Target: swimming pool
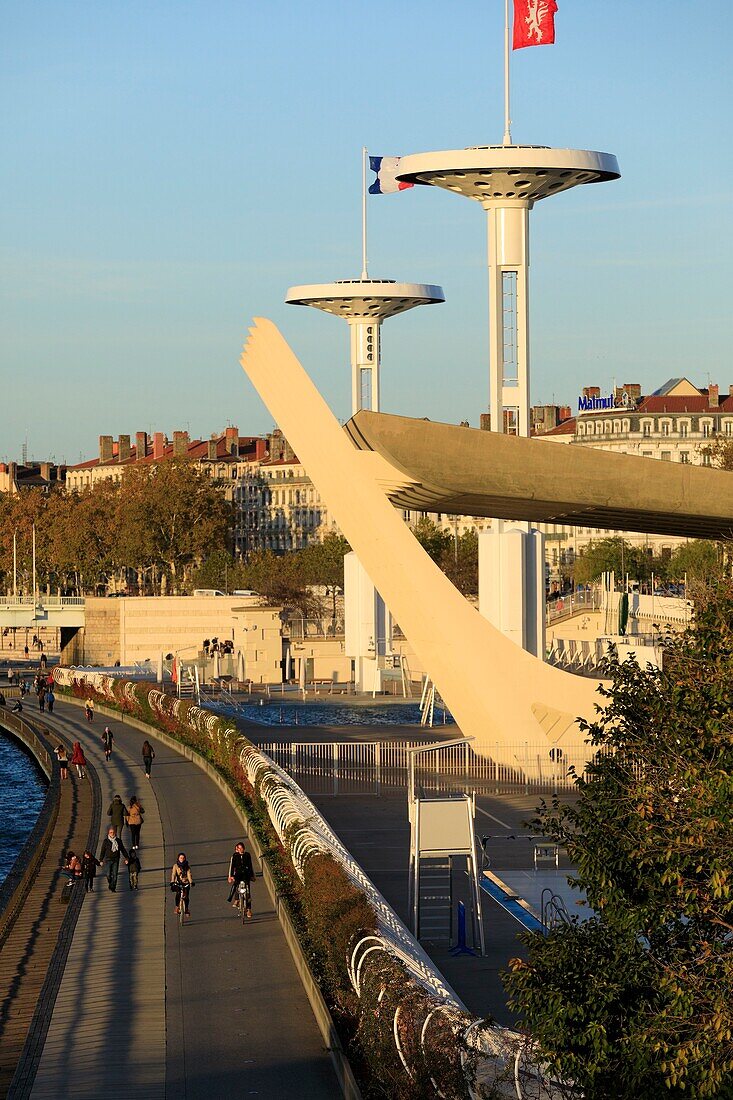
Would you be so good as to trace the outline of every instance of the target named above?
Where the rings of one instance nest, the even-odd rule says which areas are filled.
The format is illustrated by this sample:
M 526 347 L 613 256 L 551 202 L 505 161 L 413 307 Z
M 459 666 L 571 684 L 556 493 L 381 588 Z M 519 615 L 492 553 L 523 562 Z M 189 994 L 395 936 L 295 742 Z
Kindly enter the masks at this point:
M 351 705 L 344 703 L 288 703 L 270 699 L 261 705 L 245 703 L 230 705 L 217 702 L 207 702 L 206 706 L 220 713 L 242 718 L 260 725 L 271 726 L 307 727 L 386 726 L 420 725 L 420 708 L 418 703 L 409 703 L 370 705 Z M 435 726 L 451 725 L 455 722 L 449 712 L 436 707 L 435 716 Z

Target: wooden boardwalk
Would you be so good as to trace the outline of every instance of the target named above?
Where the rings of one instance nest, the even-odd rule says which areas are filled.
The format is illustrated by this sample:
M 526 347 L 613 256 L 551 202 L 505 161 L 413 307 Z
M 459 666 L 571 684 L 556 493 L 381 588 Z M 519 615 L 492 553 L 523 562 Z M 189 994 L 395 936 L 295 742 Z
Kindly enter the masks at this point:
M 31 1039 L 24 1060 L 30 1066 L 42 1047 L 48 1021 L 48 1004 L 53 1005 L 80 903 L 72 903 L 72 911 L 59 900 L 64 880 L 59 874 L 65 853 L 70 848 L 80 854 L 88 846 L 93 824 L 95 844 L 97 826 L 94 810 L 94 793 L 91 779 L 79 780 L 69 772 L 69 779 L 61 783 L 59 812 L 47 851 L 21 910 L 0 950 L 0 1098 L 6 1097 L 29 1033 Z M 29 722 L 43 729 L 43 723 Z

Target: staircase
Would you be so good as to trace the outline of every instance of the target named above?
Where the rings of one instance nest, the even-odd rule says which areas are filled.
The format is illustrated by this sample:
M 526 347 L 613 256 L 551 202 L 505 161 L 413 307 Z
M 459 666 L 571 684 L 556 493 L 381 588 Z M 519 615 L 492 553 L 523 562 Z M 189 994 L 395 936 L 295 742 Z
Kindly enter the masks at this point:
M 424 857 L 420 860 L 419 879 L 418 916 L 419 940 L 440 943 L 450 943 L 451 933 L 452 888 L 451 883 L 451 865 L 448 857 Z

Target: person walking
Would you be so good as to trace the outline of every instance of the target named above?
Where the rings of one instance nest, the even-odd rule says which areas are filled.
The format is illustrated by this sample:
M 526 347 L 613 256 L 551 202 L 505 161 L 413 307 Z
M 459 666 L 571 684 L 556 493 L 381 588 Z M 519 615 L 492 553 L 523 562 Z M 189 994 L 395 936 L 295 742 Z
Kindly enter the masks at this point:
M 46 704 L 48 713 L 50 716 L 53 712 L 53 709 L 55 701 L 55 695 L 52 689 L 49 687 L 47 691 L 46 698 Z
M 139 848 L 141 827 L 143 822 L 144 810 L 136 796 L 134 794 L 130 800 L 126 816 L 126 820 L 130 831 L 130 844 L 132 849 L 135 850 Z
M 185 916 L 190 916 L 189 903 L 190 888 L 193 884 L 192 872 L 184 852 L 180 852 L 172 868 L 171 875 L 171 889 L 175 895 L 175 912 L 178 913 L 182 902 L 185 910 Z
M 143 742 L 142 751 L 142 756 L 146 776 L 150 781 L 151 775 L 151 771 L 152 761 L 155 757 L 155 753 L 150 743 L 147 739 Z
M 138 879 L 141 868 L 141 864 L 137 850 L 130 851 L 128 866 L 129 886 L 130 890 L 138 890 Z
M 81 862 L 82 869 L 85 885 L 85 892 L 93 892 L 94 888 L 94 880 L 96 876 L 97 867 L 101 866 L 100 861 L 96 859 L 92 852 L 86 850 L 83 855 Z
M 108 724 L 106 725 L 102 736 L 102 740 L 106 761 L 109 762 L 111 757 L 114 739 L 112 732 Z
M 45 685 L 40 685 L 38 692 L 38 697 L 39 709 L 41 713 L 45 713 L 46 694 L 46 690 Z
M 85 707 L 85 712 L 87 721 L 91 724 L 93 722 L 94 712 L 94 700 L 90 697 L 86 700 Z
M 86 777 L 86 759 L 82 748 L 79 741 L 74 741 L 73 750 L 71 759 L 71 763 L 76 766 L 77 774 L 78 778 L 82 779 Z
M 116 829 L 117 836 L 121 838 L 123 828 L 126 822 L 126 808 L 119 794 L 115 794 L 111 804 L 109 806 L 107 815 L 110 819 L 110 825 Z
M 67 778 L 68 772 L 68 752 L 65 746 L 61 743 L 59 743 L 54 751 L 59 763 L 60 777 L 63 781 Z
M 128 861 L 128 853 L 114 826 L 110 825 L 100 851 L 100 866 L 108 861 L 107 877 L 109 890 L 115 893 L 118 879 L 120 856 L 124 857 L 126 865 Z
M 252 916 L 251 907 L 250 885 L 254 875 L 252 862 L 250 854 L 245 850 L 244 842 L 238 842 L 230 859 L 228 874 L 228 881 L 231 887 L 227 901 L 237 907 L 235 896 L 240 882 L 245 882 L 247 886 L 247 904 L 246 915 L 249 920 Z

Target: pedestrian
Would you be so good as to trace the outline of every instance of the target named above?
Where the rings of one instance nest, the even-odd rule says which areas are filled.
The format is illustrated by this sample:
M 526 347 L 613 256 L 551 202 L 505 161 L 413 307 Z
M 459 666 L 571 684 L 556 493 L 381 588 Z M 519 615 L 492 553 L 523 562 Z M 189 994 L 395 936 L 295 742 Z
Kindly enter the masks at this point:
M 91 697 L 86 700 L 85 707 L 86 718 L 89 723 L 92 723 L 94 715 L 94 702 Z
M 54 750 L 59 763 L 60 777 L 63 781 L 67 778 L 68 772 L 68 752 L 65 746 L 60 742 L 55 750 Z
M 96 876 L 96 870 L 102 863 L 88 850 L 84 852 L 81 862 L 83 875 L 85 883 L 85 892 L 93 892 L 94 888 L 94 880 Z
M 52 689 L 48 688 L 46 696 L 46 704 L 49 715 L 53 714 L 53 709 L 55 701 L 55 695 Z
M 47 666 L 47 657 L 46 655 L 42 650 L 40 660 L 41 668 L 45 670 Z
M 114 737 L 110 728 L 107 724 L 102 735 L 102 740 L 106 761 L 109 762 L 112 752 Z
M 192 872 L 184 852 L 180 852 L 172 868 L 171 875 L 171 889 L 175 895 L 175 912 L 179 913 L 180 904 L 183 903 L 186 916 L 190 916 L 189 903 L 190 888 L 193 884 Z
M 28 660 L 29 656 L 29 648 L 27 642 L 24 647 L 24 654 L 26 661 Z
M 141 869 L 141 865 L 138 852 L 135 850 L 130 852 L 128 863 L 129 886 L 130 890 L 138 890 L 138 877 Z
M 155 753 L 149 741 L 146 739 L 143 744 L 142 749 L 142 755 L 146 777 L 150 780 L 151 776 L 151 771 L 152 761 L 155 757 Z
M 17 699 L 11 709 L 11 713 L 20 713 L 23 709 L 22 704 L 20 699 Z
M 82 867 L 81 862 L 73 850 L 69 850 L 66 854 L 64 866 L 62 867 L 61 874 L 67 878 L 71 883 L 82 876 Z
M 135 795 L 133 795 L 130 800 L 127 812 L 126 819 L 130 832 L 130 843 L 132 849 L 138 849 L 140 841 L 140 832 L 143 821 L 144 809 Z
M 126 865 L 128 861 L 128 853 L 114 826 L 110 825 L 100 852 L 100 866 L 109 860 L 107 874 L 109 891 L 116 892 L 120 857 L 124 857 Z
M 6 698 L 3 692 L 0 689 L 0 706 L 5 707 L 6 705 Z
M 83 750 L 79 741 L 75 741 L 73 747 L 71 763 L 76 766 L 77 774 L 78 778 L 83 779 L 87 776 L 85 770 L 87 762 Z
M 38 699 L 40 712 L 44 714 L 45 708 L 46 696 L 46 692 L 45 687 L 41 687 L 38 693 Z
M 227 900 L 236 907 L 238 903 L 234 900 L 240 882 L 246 883 L 246 915 L 249 920 L 252 916 L 250 886 L 254 874 L 251 856 L 245 849 L 244 843 L 238 842 L 230 859 L 228 874 L 228 881 L 231 886 Z
M 110 819 L 110 825 L 116 829 L 117 836 L 121 838 L 126 816 L 126 810 L 119 794 L 115 794 L 112 802 L 108 810 L 108 816 Z

